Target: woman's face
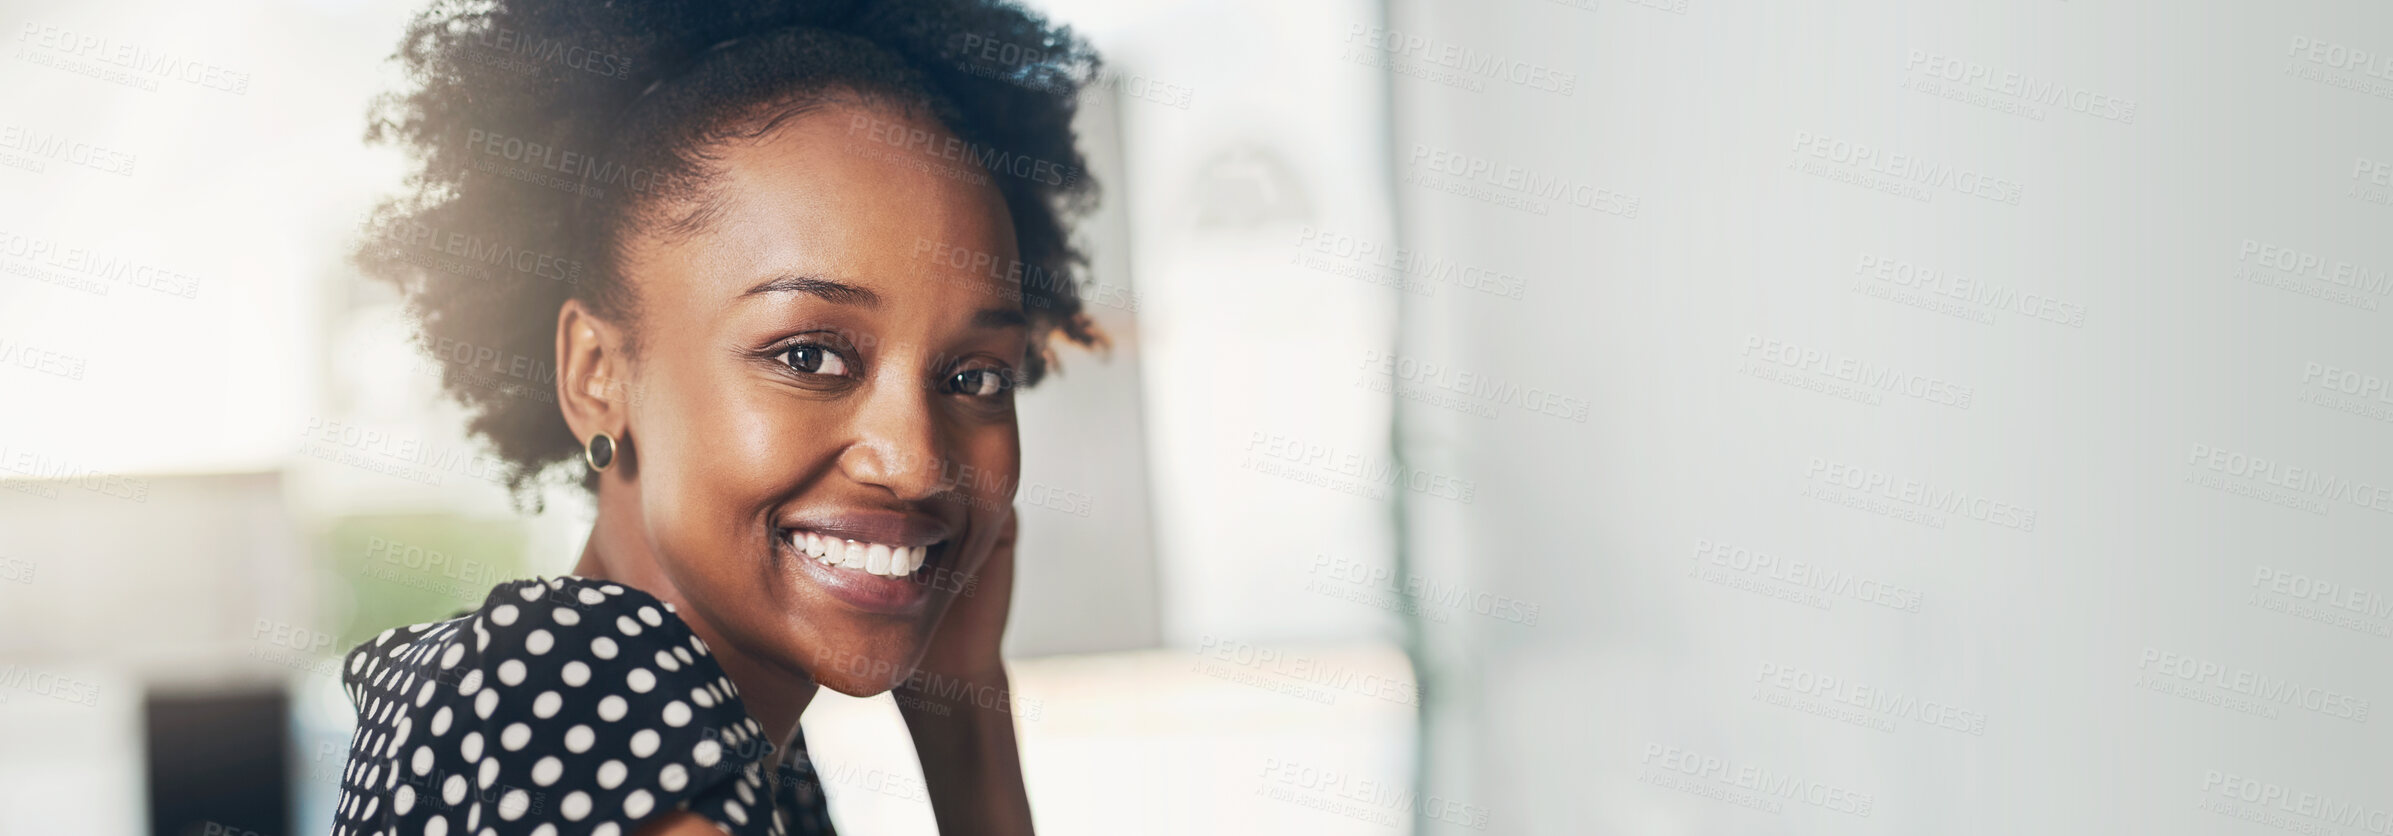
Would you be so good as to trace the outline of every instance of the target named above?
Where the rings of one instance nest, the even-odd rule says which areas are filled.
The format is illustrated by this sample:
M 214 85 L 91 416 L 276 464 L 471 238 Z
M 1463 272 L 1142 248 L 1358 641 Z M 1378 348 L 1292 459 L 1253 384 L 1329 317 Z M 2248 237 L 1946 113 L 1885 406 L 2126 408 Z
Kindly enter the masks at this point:
M 753 659 L 801 669 L 834 690 L 861 695 L 885 690 L 908 676 L 962 582 L 956 568 L 977 565 L 997 536 L 1018 475 L 1019 447 L 1010 378 L 1030 347 L 1012 266 L 1018 257 L 1009 213 L 985 170 L 923 149 L 944 147 L 945 131 L 933 122 L 858 104 L 822 108 L 784 123 L 765 138 L 719 149 L 719 169 L 698 232 L 635 240 L 623 268 L 640 298 L 625 431 L 640 522 L 655 560 L 689 615 Z

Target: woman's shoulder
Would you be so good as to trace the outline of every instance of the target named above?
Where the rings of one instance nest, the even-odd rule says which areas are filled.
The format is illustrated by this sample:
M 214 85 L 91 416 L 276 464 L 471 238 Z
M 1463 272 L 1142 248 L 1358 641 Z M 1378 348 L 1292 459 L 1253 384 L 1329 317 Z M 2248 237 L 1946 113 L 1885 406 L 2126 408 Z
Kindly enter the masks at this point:
M 545 657 L 568 641 L 588 652 L 557 655 L 561 665 L 577 659 L 592 667 L 640 668 L 634 659 L 649 659 L 668 671 L 698 666 L 698 659 L 710 655 L 710 648 L 679 619 L 672 606 L 641 590 L 615 582 L 568 576 L 510 580 L 494 586 L 478 608 L 441 620 L 390 628 L 352 649 L 343 659 L 343 680 L 354 700 L 360 688 L 390 685 L 419 663 L 436 663 L 439 678 L 456 683 L 472 670 L 482 669 L 485 677 L 496 675 L 507 660 L 529 663 L 526 657 Z
M 477 834 L 490 827 L 503 834 L 549 821 L 632 824 L 662 810 L 705 802 L 726 820 L 721 802 L 763 790 L 760 765 L 772 751 L 704 641 L 661 600 L 621 583 L 568 576 L 511 581 L 497 585 L 478 608 L 448 619 L 392 628 L 352 650 L 343 661 L 344 687 L 359 713 L 339 820 L 354 833 L 402 823 Z

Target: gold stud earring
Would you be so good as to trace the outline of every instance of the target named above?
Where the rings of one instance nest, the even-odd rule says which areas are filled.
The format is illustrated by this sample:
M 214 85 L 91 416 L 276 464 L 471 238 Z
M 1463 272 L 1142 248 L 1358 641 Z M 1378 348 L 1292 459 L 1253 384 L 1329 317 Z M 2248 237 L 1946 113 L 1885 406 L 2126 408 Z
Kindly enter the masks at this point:
M 585 447 L 585 461 L 592 470 L 603 471 L 610 466 L 615 456 L 615 440 L 607 433 L 598 433 L 591 437 Z

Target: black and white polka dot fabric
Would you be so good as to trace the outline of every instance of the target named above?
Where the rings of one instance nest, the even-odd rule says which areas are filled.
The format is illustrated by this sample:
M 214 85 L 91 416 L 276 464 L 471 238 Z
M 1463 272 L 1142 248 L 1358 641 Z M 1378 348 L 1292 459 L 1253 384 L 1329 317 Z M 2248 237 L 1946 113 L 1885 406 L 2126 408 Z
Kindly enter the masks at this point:
M 788 758 L 780 758 L 705 645 L 666 603 L 622 584 L 569 577 L 512 581 L 495 587 L 480 609 L 447 620 L 392 629 L 351 651 L 344 661 L 344 686 L 359 715 L 333 831 L 340 836 L 632 836 L 641 822 L 676 808 L 696 812 L 733 836 L 832 834 L 826 804 L 800 739 Z

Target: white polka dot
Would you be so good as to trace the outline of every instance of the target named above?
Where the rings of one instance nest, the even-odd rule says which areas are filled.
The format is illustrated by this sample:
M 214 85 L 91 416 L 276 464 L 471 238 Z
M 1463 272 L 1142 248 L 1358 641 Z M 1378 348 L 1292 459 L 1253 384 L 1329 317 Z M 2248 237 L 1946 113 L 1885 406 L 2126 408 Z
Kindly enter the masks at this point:
M 585 588 L 578 591 L 577 598 L 583 605 L 595 606 L 605 601 L 605 596 L 596 589 Z
M 460 661 L 465 652 L 464 646 L 460 643 L 450 643 L 442 655 L 441 667 L 445 669 L 452 668 Z
M 588 815 L 592 804 L 591 797 L 586 793 L 578 790 L 568 794 L 560 804 L 560 810 L 568 821 L 579 821 Z
M 627 712 L 628 704 L 620 695 L 608 695 L 601 700 L 598 707 L 598 713 L 602 720 L 610 722 L 620 720 Z
M 488 690 L 482 692 L 476 699 L 475 707 L 477 715 L 484 719 L 488 719 L 496 708 L 499 699 L 496 690 Z
M 467 734 L 463 739 L 460 746 L 460 754 L 467 761 L 477 761 L 481 759 L 484 746 L 484 739 L 480 732 L 476 731 Z
M 557 832 L 555 826 L 549 823 L 543 823 L 532 830 L 529 836 L 556 836 Z
M 601 659 L 613 659 L 617 654 L 617 645 L 610 637 L 600 636 L 593 639 L 591 645 L 593 655 Z
M 489 617 L 492 622 L 501 626 L 507 626 L 514 623 L 518 616 L 518 610 L 514 604 L 502 604 L 492 610 Z
M 735 784 L 735 789 L 744 803 L 752 805 L 757 803 L 756 797 L 751 787 L 751 783 L 760 782 L 756 772 L 755 765 L 751 764 L 745 773 L 745 780 Z
M 656 676 L 645 668 L 634 668 L 627 676 L 626 683 L 634 692 L 645 693 L 653 689 L 656 683 Z
M 690 639 L 690 646 L 700 655 L 709 655 L 709 650 L 707 644 L 699 637 L 692 635 Z
M 552 620 L 557 624 L 563 626 L 576 626 L 580 620 L 580 616 L 577 611 L 569 607 L 559 606 L 552 611 Z
M 623 587 L 611 583 L 600 586 L 601 591 L 608 595 L 620 595 L 624 591 Z
M 567 663 L 561 670 L 561 678 L 568 686 L 577 687 L 584 685 L 590 677 L 590 669 L 587 664 L 578 660 Z
M 701 707 L 712 707 L 716 704 L 711 692 L 703 688 L 693 688 L 691 692 L 691 699 Z
M 509 659 L 500 664 L 497 670 L 498 679 L 503 683 L 509 686 L 519 685 L 526 677 L 527 667 L 521 660 Z
M 595 743 L 595 735 L 590 726 L 577 724 L 568 730 L 564 738 L 566 747 L 570 752 L 578 754 L 586 751 Z
M 415 800 L 415 793 L 411 785 L 400 785 L 394 794 L 394 812 L 401 815 L 406 814 L 413 807 Z
M 359 673 L 367 658 L 365 654 L 352 655 L 349 667 L 350 673 L 355 674 Z
M 452 722 L 452 709 L 448 706 L 444 705 L 434 716 L 430 726 L 432 734 L 436 737 L 445 735 Z
M 499 773 L 499 767 L 498 758 L 494 755 L 481 761 L 478 772 L 478 782 L 480 787 L 486 789 L 494 785 Z
M 540 581 L 533 581 L 523 585 L 522 589 L 515 590 L 515 594 L 520 595 L 527 601 L 539 601 L 541 596 L 549 593 L 540 591 Z
M 502 747 L 509 751 L 516 751 L 521 749 L 530 741 L 532 734 L 531 729 L 525 723 L 517 722 L 509 725 L 504 729 L 500 738 Z
M 503 795 L 498 805 L 499 816 L 504 820 L 511 821 L 518 819 L 529 809 L 530 800 L 527 792 L 521 789 L 514 789 Z
M 748 816 L 740 803 L 733 800 L 725 800 L 724 805 L 724 813 L 737 824 L 745 825 L 748 821 Z
M 546 719 L 554 716 L 561 707 L 562 699 L 556 691 L 544 691 L 534 700 L 533 711 L 537 718 Z
M 470 670 L 462 676 L 459 682 L 459 695 L 468 696 L 472 695 L 482 687 L 483 675 L 479 668 Z
M 467 781 L 463 775 L 453 773 L 443 784 L 443 799 L 446 804 L 453 806 L 462 802 L 468 789 Z
M 616 624 L 620 632 L 628 636 L 636 636 L 642 632 L 642 628 L 635 622 L 631 616 L 626 615 L 618 617 Z
M 658 650 L 654 658 L 658 667 L 669 672 L 679 670 L 679 664 L 669 651 L 663 650 Z
M 693 749 L 692 758 L 700 767 L 710 767 L 720 761 L 721 755 L 721 745 L 714 740 L 701 740 Z
M 436 816 L 427 821 L 423 832 L 425 836 L 446 836 L 448 829 L 448 822 L 446 818 Z
M 621 761 L 610 759 L 601 764 L 597 772 L 597 783 L 603 789 L 613 789 L 621 784 L 627 773 L 627 767 Z
M 543 655 L 551 649 L 554 643 L 554 636 L 545 629 L 535 629 L 526 636 L 526 650 L 533 655 Z
M 663 620 L 655 607 L 641 606 L 637 612 L 639 619 L 650 626 L 661 626 Z
M 663 711 L 662 717 L 668 726 L 679 727 L 686 725 L 692 717 L 692 711 L 686 703 L 677 700 L 669 703 Z
M 635 790 L 624 799 L 623 806 L 626 815 L 635 819 L 645 817 L 651 810 L 654 802 L 652 796 L 645 790 Z
M 659 786 L 669 792 L 678 792 L 687 784 L 687 769 L 680 764 L 675 763 L 666 765 L 661 771 L 658 778 Z
M 390 742 L 390 751 L 396 751 L 406 740 L 410 736 L 413 726 L 411 718 L 402 718 L 399 723 Z
M 673 647 L 672 651 L 684 664 L 694 663 L 694 657 L 686 647 Z
M 563 771 L 562 761 L 553 756 L 545 756 L 535 763 L 531 773 L 534 782 L 540 786 L 548 786 L 554 783 L 561 775 Z
M 604 822 L 592 830 L 591 836 L 620 836 L 620 827 L 614 822 Z
M 434 755 L 429 746 L 419 746 L 414 754 L 411 763 L 411 767 L 414 773 L 418 775 L 429 774 L 434 762 Z
M 631 752 L 638 757 L 647 757 L 656 751 L 660 743 L 660 738 L 657 732 L 651 729 L 644 729 L 635 733 L 631 738 L 630 745 Z

